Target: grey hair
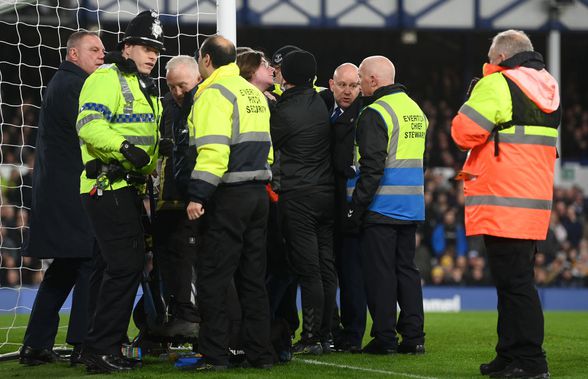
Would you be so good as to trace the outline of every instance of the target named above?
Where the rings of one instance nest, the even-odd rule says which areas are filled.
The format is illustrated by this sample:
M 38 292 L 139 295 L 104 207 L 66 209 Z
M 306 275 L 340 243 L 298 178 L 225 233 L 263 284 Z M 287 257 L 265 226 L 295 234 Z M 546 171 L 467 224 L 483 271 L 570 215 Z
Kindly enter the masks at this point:
M 178 66 L 185 65 L 192 69 L 195 73 L 199 71 L 197 62 L 194 57 L 186 55 L 180 55 L 172 57 L 167 63 L 166 66 L 166 72 L 168 72 L 178 67 Z
M 71 34 L 68 38 L 66 45 L 67 51 L 68 54 L 70 50 L 70 49 L 75 48 L 82 39 L 87 36 L 94 36 L 100 38 L 99 34 L 95 32 L 81 30 Z
M 519 53 L 524 52 L 534 51 L 533 46 L 528 36 L 523 31 L 511 29 L 502 32 L 498 34 L 493 38 L 491 48 L 495 54 L 503 54 L 507 59 Z

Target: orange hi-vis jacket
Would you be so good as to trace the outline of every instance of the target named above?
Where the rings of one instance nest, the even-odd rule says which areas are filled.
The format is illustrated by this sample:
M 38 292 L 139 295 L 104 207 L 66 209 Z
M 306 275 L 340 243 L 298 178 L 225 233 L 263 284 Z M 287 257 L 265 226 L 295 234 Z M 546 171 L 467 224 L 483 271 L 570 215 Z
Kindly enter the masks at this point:
M 461 149 L 470 150 L 462 171 L 457 178 L 464 180 L 466 235 L 487 235 L 519 239 L 544 240 L 547 234 L 552 203 L 554 168 L 556 156 L 557 128 L 561 119 L 561 112 L 558 83 L 544 68 L 541 56 L 537 53 L 520 53 L 497 66 L 487 64 L 484 68 L 484 76 L 475 86 L 469 98 L 452 121 L 451 134 L 454 141 Z M 504 65 L 515 60 L 516 65 Z

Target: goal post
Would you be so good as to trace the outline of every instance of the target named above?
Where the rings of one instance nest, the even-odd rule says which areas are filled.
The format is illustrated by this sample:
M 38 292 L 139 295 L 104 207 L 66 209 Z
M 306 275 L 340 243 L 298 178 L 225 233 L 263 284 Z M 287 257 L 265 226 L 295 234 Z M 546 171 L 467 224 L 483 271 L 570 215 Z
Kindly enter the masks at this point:
M 31 205 L 32 176 L 34 171 L 35 144 L 40 108 L 46 87 L 65 57 L 67 36 L 78 30 L 90 30 L 99 33 L 107 50 L 112 50 L 123 35 L 127 24 L 139 12 L 152 9 L 159 13 L 165 32 L 164 41 L 166 48 L 151 75 L 158 79 L 161 96 L 167 91 L 165 80 L 165 65 L 172 56 L 181 54 L 193 55 L 204 39 L 212 34 L 220 34 L 236 43 L 236 0 L 44 0 L 5 0 L 0 3 L 0 360 L 9 356 L 16 357 L 21 345 L 36 291 L 50 260 L 40 260 L 23 257 L 21 251 L 28 234 L 28 217 Z M 64 336 L 67 325 L 66 317 L 62 319 L 55 347 L 65 347 Z M 69 309 L 67 305 L 61 310 L 67 313 Z

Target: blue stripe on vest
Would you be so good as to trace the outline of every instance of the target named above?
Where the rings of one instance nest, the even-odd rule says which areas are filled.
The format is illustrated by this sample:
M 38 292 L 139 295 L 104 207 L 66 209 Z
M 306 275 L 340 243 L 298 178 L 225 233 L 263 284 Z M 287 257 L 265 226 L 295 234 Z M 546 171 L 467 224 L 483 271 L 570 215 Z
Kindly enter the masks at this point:
M 400 220 L 413 221 L 423 221 L 425 218 L 425 211 L 424 196 L 420 195 L 376 195 L 369 207 L 370 210 L 388 217 Z
M 127 114 L 117 115 L 115 116 L 113 121 L 111 122 L 118 123 L 130 123 L 147 122 L 151 122 L 155 121 L 155 118 L 153 114 L 149 113 L 146 113 L 142 114 Z
M 384 171 L 384 175 L 381 180 L 380 185 L 386 185 L 411 186 L 420 186 L 424 185 L 424 177 L 422 168 L 386 168 Z
M 103 115 L 105 119 L 110 120 L 112 116 L 112 113 L 108 107 L 102 104 L 96 103 L 84 103 L 80 109 L 80 113 L 81 112 L 85 110 L 90 110 L 99 112 Z

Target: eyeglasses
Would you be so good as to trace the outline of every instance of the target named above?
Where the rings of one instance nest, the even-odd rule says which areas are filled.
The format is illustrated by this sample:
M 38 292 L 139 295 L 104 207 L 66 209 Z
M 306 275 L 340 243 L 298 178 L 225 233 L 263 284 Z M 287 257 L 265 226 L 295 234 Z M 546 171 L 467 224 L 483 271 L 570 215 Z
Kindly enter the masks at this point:
M 340 88 L 340 89 L 345 90 L 348 88 L 352 90 L 358 89 L 360 87 L 360 83 L 348 83 L 350 84 L 343 82 L 336 82 L 335 85 Z
M 271 67 L 268 61 L 264 59 L 263 60 L 262 58 L 261 62 L 260 66 L 261 65 L 266 68 L 266 69 Z

